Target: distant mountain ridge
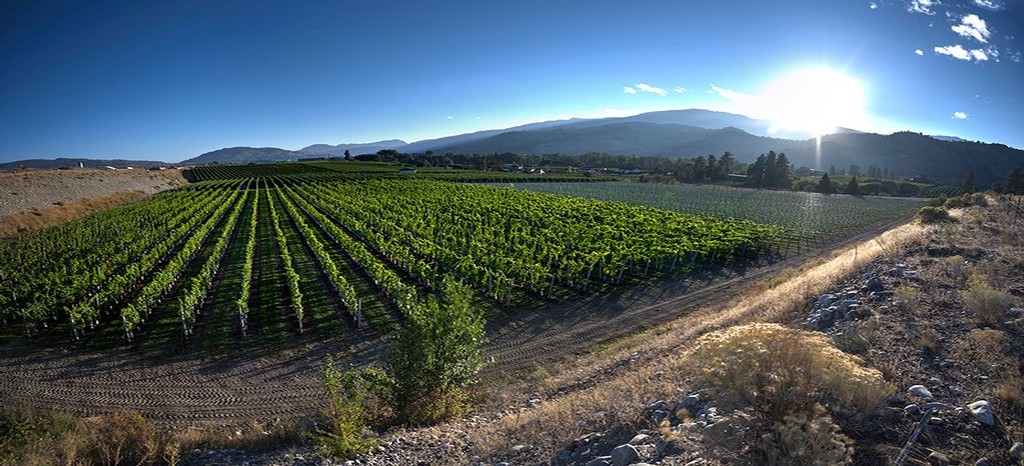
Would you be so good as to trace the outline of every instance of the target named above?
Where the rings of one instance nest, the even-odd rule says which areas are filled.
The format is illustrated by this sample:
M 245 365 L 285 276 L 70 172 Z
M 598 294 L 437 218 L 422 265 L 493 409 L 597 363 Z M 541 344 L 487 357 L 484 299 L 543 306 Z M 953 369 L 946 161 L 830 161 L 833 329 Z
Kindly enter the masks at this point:
M 195 165 L 213 163 L 268 163 L 284 161 L 293 161 L 311 156 L 309 154 L 301 152 L 275 148 L 231 147 L 208 152 L 194 158 L 182 161 L 182 165 Z
M 408 145 L 406 142 L 398 139 L 388 140 L 369 143 L 356 143 L 331 145 L 327 144 L 317 144 L 311 145 L 299 150 L 301 152 L 318 155 L 341 156 L 347 151 L 353 156 L 363 154 L 375 153 L 381 150 L 392 149 L 400 149 Z
M 11 171 L 17 169 L 21 166 L 34 169 L 54 169 L 78 167 L 80 162 L 86 168 L 124 167 L 145 168 L 168 166 L 175 165 L 166 162 L 117 159 L 60 158 L 53 159 L 28 159 L 4 163 L 0 163 L 0 171 Z

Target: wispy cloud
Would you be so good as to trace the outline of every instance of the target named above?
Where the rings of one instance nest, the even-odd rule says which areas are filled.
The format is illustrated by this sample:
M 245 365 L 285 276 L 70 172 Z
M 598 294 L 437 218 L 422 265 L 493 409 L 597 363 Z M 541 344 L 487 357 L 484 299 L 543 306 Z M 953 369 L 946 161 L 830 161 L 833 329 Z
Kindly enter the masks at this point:
M 964 120 L 969 118 L 969 115 L 966 113 L 961 111 L 957 111 L 952 114 L 951 118 L 960 120 Z
M 626 86 L 628 87 L 623 87 L 623 92 L 627 94 L 636 94 L 637 92 L 637 90 L 631 87 Z
M 455 119 L 455 117 L 451 115 L 447 115 L 443 118 L 450 120 Z
M 679 93 L 684 93 L 688 91 L 689 90 L 685 88 L 680 86 L 681 87 L 676 87 L 674 88 L 674 92 Z
M 638 90 L 649 93 L 654 93 L 662 96 L 666 96 L 668 92 L 663 89 L 646 84 L 642 83 L 639 83 L 634 86 Z
M 907 10 L 914 13 L 921 13 L 929 15 L 934 15 L 935 13 L 932 8 L 936 5 L 942 4 L 936 0 L 910 0 L 907 7 Z
M 920 49 L 917 49 L 913 52 L 917 55 L 922 56 L 924 55 L 924 52 Z
M 710 89 L 706 92 L 709 94 L 716 94 L 727 99 L 732 100 L 739 100 L 745 98 L 747 95 L 727 88 L 720 87 L 712 83 L 710 85 Z
M 873 10 L 877 9 L 878 8 L 878 4 L 873 1 L 869 3 L 869 8 Z
M 1005 2 L 1001 0 L 974 0 L 973 3 L 977 6 L 994 11 L 1002 11 L 1005 7 Z
M 934 52 L 939 54 L 951 56 L 958 59 L 968 61 L 987 61 L 998 56 L 998 52 L 993 49 L 966 49 L 959 44 L 939 47 L 934 47 Z
M 988 43 L 988 39 L 991 34 L 987 27 L 986 22 L 978 16 L 974 14 L 970 14 L 963 17 L 960 24 L 952 26 L 952 30 L 961 36 L 973 38 L 982 43 Z

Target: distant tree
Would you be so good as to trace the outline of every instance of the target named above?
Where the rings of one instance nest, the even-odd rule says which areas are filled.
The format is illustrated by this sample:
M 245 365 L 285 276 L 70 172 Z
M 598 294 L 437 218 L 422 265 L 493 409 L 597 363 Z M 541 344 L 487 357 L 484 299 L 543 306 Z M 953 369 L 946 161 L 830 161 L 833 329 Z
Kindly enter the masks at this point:
M 856 176 L 853 176 L 847 185 L 845 191 L 846 194 L 850 195 L 857 196 L 861 195 L 859 184 Z
M 791 187 L 791 177 L 792 167 L 785 153 L 779 153 L 775 160 L 774 168 L 771 173 L 771 186 L 780 189 L 787 189 Z
M 735 163 L 735 157 L 731 152 L 725 151 L 719 160 L 719 168 L 722 178 L 726 177 L 730 174 L 734 167 Z
M 861 167 L 855 164 L 851 164 L 848 171 L 848 174 L 853 177 L 860 176 L 861 172 Z
M 704 157 L 697 157 L 694 161 L 691 171 L 691 178 L 697 181 L 702 181 L 706 178 L 707 174 L 707 169 L 708 167 Z
M 747 182 L 748 186 L 761 189 L 765 188 L 766 175 L 765 171 L 766 162 L 766 158 L 765 154 L 761 154 L 754 163 L 749 166 L 747 172 L 748 177 Z
M 720 179 L 721 177 L 719 171 L 719 165 L 718 161 L 714 155 L 709 154 L 707 158 L 707 167 L 706 171 L 708 179 Z
M 962 189 L 965 193 L 970 194 L 977 192 L 976 179 L 975 174 L 973 170 L 968 172 L 962 185 Z
M 835 189 L 827 172 L 822 176 L 817 185 L 815 189 L 816 192 L 826 194 L 835 194 Z
M 838 172 L 835 166 L 833 164 L 829 169 L 827 173 L 833 176 L 839 175 L 838 174 Z
M 1004 193 L 1009 194 L 1024 194 L 1024 175 L 1021 168 L 1016 168 L 1011 171 L 1006 180 L 1004 186 Z
M 344 160 L 349 161 L 353 160 L 349 150 L 346 149 L 344 152 Z

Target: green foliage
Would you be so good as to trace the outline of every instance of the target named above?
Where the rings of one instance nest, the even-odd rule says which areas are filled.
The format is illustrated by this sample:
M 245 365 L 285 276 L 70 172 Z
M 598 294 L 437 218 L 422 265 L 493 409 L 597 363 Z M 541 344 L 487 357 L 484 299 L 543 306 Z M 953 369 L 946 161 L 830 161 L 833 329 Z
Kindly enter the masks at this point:
M 445 278 L 443 301 L 429 300 L 410 310 L 405 324 L 388 346 L 385 367 L 393 382 L 393 402 L 398 415 L 404 423 L 415 425 L 427 424 L 463 413 L 467 408 L 465 389 L 475 382 L 477 374 L 483 366 L 484 323 L 480 313 L 470 307 L 470 292 L 450 278 Z
M 1021 168 L 1015 168 L 1010 173 L 1002 186 L 1004 194 L 1024 194 L 1024 173 Z
M 166 435 L 160 432 L 154 424 L 144 418 L 136 411 L 123 410 L 92 418 L 77 418 L 63 413 L 6 407 L 0 413 L 0 464 L 92 464 L 113 465 L 130 464 L 141 465 L 156 463 L 168 448 Z
M 845 189 L 844 193 L 849 195 L 858 196 L 861 194 L 858 182 L 856 176 L 853 176 L 850 180 Z
M 831 181 L 828 173 L 824 173 L 816 186 L 815 191 L 819 193 L 826 194 L 834 194 L 836 190 Z
M 342 371 L 337 369 L 330 355 L 324 359 L 321 370 L 321 374 L 329 402 L 322 412 L 329 421 L 329 430 L 317 429 L 312 438 L 321 455 L 346 458 L 357 452 L 367 451 L 377 445 L 378 440 L 369 428 L 369 413 L 366 407 L 374 393 L 387 385 L 383 376 L 378 370 L 366 369 L 361 371 L 349 370 Z

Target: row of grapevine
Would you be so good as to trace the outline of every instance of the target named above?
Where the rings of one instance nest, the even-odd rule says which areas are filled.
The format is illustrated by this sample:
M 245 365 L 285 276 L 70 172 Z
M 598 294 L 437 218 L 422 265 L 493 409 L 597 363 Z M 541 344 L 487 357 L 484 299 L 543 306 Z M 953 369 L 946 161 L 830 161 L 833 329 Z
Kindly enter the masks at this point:
M 221 263 L 222 258 L 227 248 L 229 238 L 234 230 L 236 222 L 242 211 L 249 191 L 244 195 L 239 196 L 238 205 L 233 205 L 227 216 L 226 225 L 222 227 L 213 244 L 206 253 L 198 272 L 190 278 L 186 286 L 185 291 L 179 302 L 179 310 L 184 334 L 187 336 L 192 334 L 194 323 Z
M 275 207 L 274 196 L 268 191 L 268 205 L 275 237 L 278 247 L 279 253 L 283 266 L 288 287 L 292 311 L 295 315 L 297 319 L 299 332 L 302 333 L 303 327 L 304 310 L 302 300 L 302 294 L 300 288 L 300 282 L 301 278 L 294 268 L 291 255 L 288 249 L 286 236 L 280 225 L 280 221 Z
M 246 241 L 244 260 L 240 285 L 241 289 L 236 302 L 238 309 L 239 322 L 242 333 L 246 334 L 248 323 L 249 305 L 251 290 L 257 233 L 259 200 L 260 198 L 260 189 L 257 187 L 253 196 L 251 215 L 249 219 L 249 234 Z
M 225 202 L 217 206 L 215 210 L 184 243 L 184 244 L 162 269 L 155 273 L 151 279 L 128 304 L 121 308 L 120 312 L 126 340 L 133 341 L 135 328 L 148 317 L 154 308 L 178 281 L 185 268 L 200 250 L 206 239 L 225 216 L 229 208 L 238 208 L 235 204 L 242 191 L 233 191 L 230 198 Z

